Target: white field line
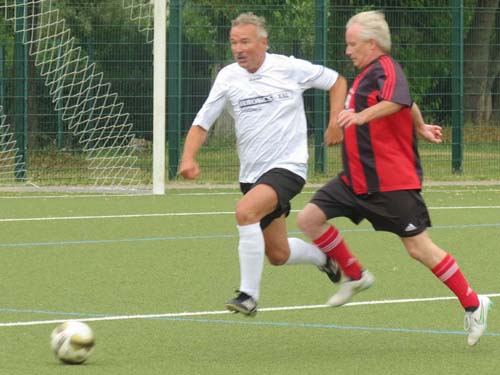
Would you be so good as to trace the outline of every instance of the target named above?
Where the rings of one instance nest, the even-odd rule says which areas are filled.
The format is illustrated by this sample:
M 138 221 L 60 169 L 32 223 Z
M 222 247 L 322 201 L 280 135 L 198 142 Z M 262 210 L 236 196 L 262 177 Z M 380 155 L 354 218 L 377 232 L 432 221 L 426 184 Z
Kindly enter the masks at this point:
M 35 221 L 67 220 L 76 220 L 99 219 L 131 218 L 152 217 L 187 216 L 219 215 L 226 215 L 231 214 L 235 215 L 233 211 L 221 211 L 217 212 L 192 212 L 170 213 L 160 213 L 138 214 L 107 215 L 99 215 L 77 216 L 46 217 L 20 218 L 6 218 L 0 219 L 0 222 L 12 222 Z
M 220 215 L 234 215 L 234 211 L 214 211 L 210 212 L 190 212 L 168 213 L 154 213 L 132 214 L 110 215 L 96 215 L 74 216 L 56 216 L 42 217 L 20 218 L 0 218 L 0 222 L 15 222 L 38 221 L 72 220 L 108 219 L 125 218 L 159 217 L 172 217 L 189 216 Z M 500 206 L 456 206 L 454 207 L 427 207 L 431 210 L 451 210 L 474 209 L 500 209 Z M 301 210 L 291 210 L 291 212 L 297 213 Z
M 84 322 L 109 321 L 125 320 L 146 319 L 178 318 L 219 315 L 232 314 L 232 312 L 225 310 L 219 311 L 209 311 L 189 312 L 173 313 L 133 315 L 120 315 L 85 318 L 77 319 L 79 318 L 62 319 L 25 321 L 11 322 L 0 322 L 0 327 L 13 327 L 26 326 L 49 325 L 61 323 L 68 320 L 76 320 Z M 457 297 L 430 297 L 428 298 L 397 299 L 391 300 L 381 300 L 354 302 L 345 304 L 343 307 L 355 306 L 378 305 L 390 304 L 413 303 L 452 300 Z M 286 311 L 297 310 L 317 309 L 322 308 L 333 308 L 328 305 L 304 305 L 300 306 L 293 306 L 277 307 L 259 308 L 259 313 L 264 312 Z M 500 297 L 500 293 L 486 294 L 489 297 Z
M 35 199 L 44 199 L 42 200 L 51 199 L 55 199 L 59 198 L 63 199 L 68 198 L 102 198 L 107 199 L 116 197 L 121 198 L 125 197 L 129 198 L 140 197 L 145 197 L 152 196 L 152 193 L 142 193 L 120 194 L 116 193 L 106 194 L 90 194 L 71 194 L 49 195 L 16 195 L 12 196 L 4 195 L 0 195 L 0 200 L 4 199 L 7 200 Z

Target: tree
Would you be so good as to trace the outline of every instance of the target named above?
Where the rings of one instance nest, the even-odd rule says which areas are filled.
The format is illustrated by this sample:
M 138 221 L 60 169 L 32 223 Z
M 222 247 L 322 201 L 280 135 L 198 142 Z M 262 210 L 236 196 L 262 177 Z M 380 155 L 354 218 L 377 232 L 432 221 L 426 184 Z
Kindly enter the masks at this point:
M 491 119 L 492 111 L 492 94 L 495 83 L 498 87 L 498 77 L 500 73 L 500 67 L 498 61 L 500 57 L 500 53 L 497 48 L 493 48 L 495 38 L 495 26 L 498 12 L 499 0 L 478 0 L 464 43 L 464 107 L 466 121 L 477 123 L 488 121 Z
M 490 67 L 491 77 L 493 81 L 491 90 L 492 106 L 492 114 L 490 119 L 492 123 L 500 124 L 500 48 L 497 46 L 500 46 L 500 30 L 497 29 L 500 27 L 500 9 L 497 9 L 496 14 L 496 20 L 495 37 L 493 42 L 491 45 L 491 53 L 492 59 L 490 62 Z

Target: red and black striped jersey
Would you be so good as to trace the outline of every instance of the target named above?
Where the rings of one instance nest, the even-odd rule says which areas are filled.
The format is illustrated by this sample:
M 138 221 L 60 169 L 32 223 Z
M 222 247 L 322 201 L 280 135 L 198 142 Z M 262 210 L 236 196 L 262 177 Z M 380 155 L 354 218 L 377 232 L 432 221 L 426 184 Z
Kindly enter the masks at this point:
M 422 177 L 422 170 L 417 145 L 417 137 L 411 115 L 411 109 L 412 102 L 406 77 L 400 65 L 389 56 L 385 55 L 375 60 L 356 77 L 350 90 L 346 104 L 346 108 L 359 112 L 382 101 L 391 101 L 405 106 L 399 111 L 391 115 L 356 126 L 352 125 L 344 128 L 344 140 L 342 148 L 343 166 L 344 170 L 341 175 L 345 183 L 350 186 L 356 194 L 415 189 L 421 189 Z

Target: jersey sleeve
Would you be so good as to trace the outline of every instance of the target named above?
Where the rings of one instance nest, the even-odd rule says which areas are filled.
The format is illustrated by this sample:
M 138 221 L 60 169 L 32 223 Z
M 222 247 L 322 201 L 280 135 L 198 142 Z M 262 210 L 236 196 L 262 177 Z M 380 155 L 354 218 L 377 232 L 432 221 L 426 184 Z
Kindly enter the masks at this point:
M 304 89 L 315 88 L 327 91 L 331 88 L 336 81 L 339 75 L 338 72 L 321 65 L 314 64 L 308 61 L 300 59 L 297 59 L 292 56 L 290 60 L 294 74 L 298 82 Z
M 198 125 L 207 130 L 209 130 L 221 114 L 227 104 L 227 85 L 224 84 L 224 80 L 220 72 L 217 76 L 215 81 L 206 100 L 193 121 L 192 126 Z
M 379 87 L 379 93 L 378 97 L 380 101 L 384 100 L 400 104 L 409 107 L 413 104 L 410 93 L 407 79 L 400 65 L 395 61 L 387 56 L 385 56 L 379 59 L 379 64 L 380 63 L 377 82 Z

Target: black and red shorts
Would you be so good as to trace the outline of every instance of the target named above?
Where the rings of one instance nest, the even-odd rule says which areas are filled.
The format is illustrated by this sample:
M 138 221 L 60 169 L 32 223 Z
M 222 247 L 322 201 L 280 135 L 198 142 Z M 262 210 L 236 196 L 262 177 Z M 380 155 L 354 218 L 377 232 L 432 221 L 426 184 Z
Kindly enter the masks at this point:
M 427 208 L 419 190 L 404 190 L 384 192 L 376 192 L 368 194 L 356 195 L 349 186 L 344 183 L 341 178 L 337 177 L 328 182 L 315 193 L 310 202 L 318 206 L 324 213 L 328 219 L 339 217 L 347 217 L 357 225 L 364 219 L 368 220 L 376 231 L 386 231 L 396 234 L 401 237 L 412 237 L 421 233 L 431 226 L 431 222 Z

